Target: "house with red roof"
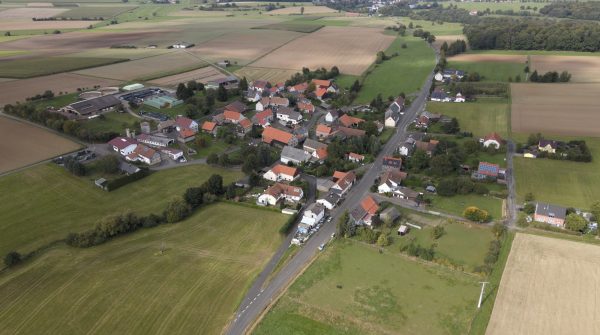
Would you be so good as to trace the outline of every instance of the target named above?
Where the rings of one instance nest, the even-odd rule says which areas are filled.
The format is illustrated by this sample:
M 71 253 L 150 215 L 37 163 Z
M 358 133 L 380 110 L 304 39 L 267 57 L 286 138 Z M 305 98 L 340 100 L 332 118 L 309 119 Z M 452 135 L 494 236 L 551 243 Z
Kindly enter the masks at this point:
M 360 123 L 365 122 L 365 120 L 360 118 L 354 117 L 347 114 L 344 114 L 338 119 L 339 123 L 345 127 L 357 127 Z
M 347 172 L 335 171 L 333 176 L 333 180 L 334 184 L 330 189 L 330 191 L 335 192 L 340 197 L 346 194 L 354 184 L 356 181 L 356 174 L 352 171 Z
M 316 158 L 317 160 L 321 162 L 327 159 L 328 155 L 328 153 L 327 148 L 320 148 L 318 149 L 312 153 L 312 157 Z
M 237 124 L 242 120 L 246 118 L 240 113 L 232 111 L 226 110 L 223 113 L 223 117 L 224 121 L 230 123 Z
M 297 137 L 292 134 L 282 130 L 269 126 L 263 130 L 262 137 L 262 141 L 267 144 L 286 145 L 294 147 L 298 145 L 298 141 Z
M 307 90 L 308 86 L 308 83 L 304 82 L 293 86 L 289 86 L 287 90 L 292 93 L 296 92 L 299 93 L 303 93 Z
M 286 184 L 280 183 L 276 183 L 265 190 L 263 194 L 259 196 L 257 202 L 262 205 L 276 205 L 280 201 L 285 201 L 293 203 L 299 202 L 303 197 L 303 191 L 301 187 L 293 186 Z
M 144 145 L 139 144 L 133 152 L 126 156 L 126 159 L 130 161 L 139 161 L 144 163 L 148 165 L 154 165 L 160 163 L 161 161 L 160 153 L 155 150 Z
M 176 129 L 179 131 L 182 129 L 189 129 L 197 133 L 199 130 L 199 124 L 195 121 L 189 118 L 181 116 L 177 116 L 175 120 L 176 125 Z
M 205 133 L 211 134 L 212 136 L 216 136 L 217 132 L 218 126 L 216 122 L 206 121 L 202 124 L 201 130 Z
M 264 128 L 270 125 L 273 119 L 273 113 L 272 109 L 268 108 L 270 109 L 265 109 L 265 110 L 254 115 L 252 119 L 253 123 L 261 126 Z
M 334 132 L 332 128 L 324 124 L 318 124 L 316 128 L 316 136 L 321 139 L 323 139 L 327 138 L 332 135 L 333 135 Z
M 373 226 L 378 216 L 379 206 L 377 202 L 370 196 L 366 196 L 361 202 L 355 209 L 351 211 L 350 216 L 353 222 L 357 225 L 363 225 Z
M 494 147 L 495 149 L 499 149 L 500 147 L 504 142 L 503 138 L 498 134 L 498 133 L 494 132 L 485 136 L 481 141 L 482 142 L 484 147 Z
M 362 155 L 356 153 L 350 152 L 348 155 L 348 159 L 353 162 L 358 163 L 364 161 L 365 157 L 366 156 Z
M 109 147 L 113 150 L 124 156 L 126 156 L 130 154 L 134 151 L 138 144 L 136 140 L 132 138 L 126 137 L 116 137 L 108 142 Z
M 249 133 L 252 129 L 252 123 L 249 119 L 245 118 L 242 118 L 237 125 L 238 133 L 241 134 L 245 134 Z
M 268 180 L 277 182 L 282 181 L 286 181 L 290 182 L 296 180 L 300 176 L 299 169 L 285 165 L 281 164 L 277 164 L 271 168 L 265 173 L 263 174 L 263 178 Z
M 181 129 L 178 133 L 178 141 L 183 143 L 187 143 L 193 141 L 195 138 L 196 131 L 195 133 L 193 130 L 185 128 L 186 129 Z
M 298 102 L 297 107 L 301 112 L 312 113 L 314 113 L 315 109 L 315 107 L 312 103 L 308 102 Z

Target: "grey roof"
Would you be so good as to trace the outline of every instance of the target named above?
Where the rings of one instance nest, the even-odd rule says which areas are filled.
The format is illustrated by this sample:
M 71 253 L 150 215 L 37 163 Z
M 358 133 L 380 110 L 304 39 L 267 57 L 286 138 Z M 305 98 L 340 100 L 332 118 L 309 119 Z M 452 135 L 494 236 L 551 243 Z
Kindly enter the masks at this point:
M 544 216 L 557 218 L 561 219 L 565 219 L 566 215 L 566 208 L 551 204 L 538 202 L 536 205 L 536 209 L 535 213 L 538 215 L 542 215 Z
M 309 138 L 307 139 L 306 139 L 303 145 L 306 148 L 308 148 L 316 150 L 323 148 L 327 148 L 328 147 L 327 144 Z
M 448 96 L 445 92 L 441 91 L 435 91 L 431 93 L 431 98 L 438 99 L 444 99 L 448 97 Z
M 309 211 L 313 213 L 320 213 L 325 211 L 325 210 L 324 206 L 318 203 L 314 202 L 315 203 L 312 203 L 308 206 L 307 207 L 305 211 Z
M 104 109 L 116 106 L 121 103 L 119 99 L 112 95 L 108 95 L 86 100 L 73 103 L 67 106 L 74 110 L 78 113 L 84 115 L 95 113 Z
M 288 107 L 283 106 L 279 106 L 281 107 L 278 107 L 276 113 L 286 115 L 289 117 L 287 118 L 298 120 L 302 118 L 302 117 L 301 113 L 297 112 L 292 109 Z
M 395 207 L 391 206 L 381 212 L 380 217 L 385 220 L 385 219 L 389 219 L 393 221 L 393 220 L 397 219 L 400 215 L 398 211 Z
M 341 198 L 339 195 L 334 192 L 329 192 L 326 196 L 321 198 L 329 202 L 330 203 L 334 204 L 334 205 L 338 203 Z
M 284 158 L 284 157 L 293 161 L 307 161 L 310 159 L 311 155 L 307 153 L 300 149 L 295 148 L 290 146 L 284 146 L 281 153 L 281 157 Z
M 139 171 L 140 169 L 137 167 L 131 164 L 123 162 L 120 162 L 119 169 L 127 174 L 133 174 Z

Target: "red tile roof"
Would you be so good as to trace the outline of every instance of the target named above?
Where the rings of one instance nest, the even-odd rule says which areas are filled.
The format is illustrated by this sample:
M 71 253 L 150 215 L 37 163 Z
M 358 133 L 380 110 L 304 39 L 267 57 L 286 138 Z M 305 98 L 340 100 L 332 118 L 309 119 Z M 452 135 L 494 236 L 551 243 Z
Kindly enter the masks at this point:
M 241 102 L 239 101 L 235 101 L 225 106 L 225 110 L 227 110 L 239 113 L 243 113 L 247 108 L 247 106 Z
M 333 177 L 336 181 L 335 182 L 340 188 L 344 190 L 352 184 L 356 179 L 356 175 L 353 171 L 345 172 L 335 171 Z
M 329 80 L 325 80 L 313 79 L 312 82 L 313 83 L 318 87 L 323 87 L 327 88 L 331 86 L 331 81 Z
M 239 122 L 243 117 L 244 116 L 240 113 L 228 110 L 224 110 L 226 111 L 223 114 L 225 119 L 228 120 L 233 121 L 237 121 Z
M 187 138 L 191 137 L 195 135 L 195 132 L 192 130 L 187 128 L 183 128 L 179 133 L 181 138 Z
M 371 196 L 366 196 L 361 202 L 361 206 L 368 214 L 373 215 L 378 211 L 379 207 L 377 203 Z
M 355 153 L 351 152 L 350 154 L 349 152 L 349 158 L 353 158 L 352 159 L 360 161 L 364 160 L 365 157 L 362 155 Z
M 191 125 L 194 121 L 192 119 L 185 117 L 181 116 L 177 116 L 175 121 L 177 125 L 181 127 L 182 128 L 191 128 Z
M 327 148 L 320 148 L 316 150 L 316 157 L 321 160 L 322 160 L 326 159 L 328 155 Z
M 332 130 L 332 128 L 331 128 L 326 125 L 322 124 L 318 124 L 316 128 L 316 132 L 319 133 L 327 134 L 327 135 L 331 134 Z
M 314 112 L 315 108 L 313 104 L 311 103 L 305 103 L 299 102 L 298 105 L 297 104 L 299 110 L 309 112 Z
M 270 144 L 273 140 L 277 141 L 281 143 L 287 144 L 292 140 L 293 136 L 292 134 L 269 126 L 265 128 L 262 134 L 262 136 L 263 142 L 268 143 Z
M 325 88 L 319 88 L 315 91 L 315 95 L 320 98 L 321 97 L 322 97 L 327 93 L 327 89 Z
M 340 123 L 346 127 L 351 127 L 351 126 L 359 124 L 365 121 L 363 119 L 351 116 L 347 114 L 345 114 L 339 118 Z
M 283 174 L 291 176 L 296 176 L 298 173 L 298 169 L 293 167 L 290 167 L 282 164 L 278 164 L 272 168 L 271 171 L 276 174 Z
M 156 153 L 156 151 L 155 150 L 143 145 L 138 145 L 134 151 L 133 153 L 139 156 L 141 156 L 151 160 Z
M 119 150 L 121 150 L 133 144 L 137 144 L 137 142 L 135 139 L 124 137 L 116 137 L 109 141 L 108 144 L 115 147 Z
M 210 132 L 214 131 L 217 125 L 215 122 L 207 121 L 205 121 L 202 126 L 202 130 Z
M 243 127 L 244 129 L 248 129 L 252 127 L 252 123 L 249 119 L 245 118 L 240 121 L 239 120 L 239 125 Z
M 484 137 L 484 141 L 493 140 L 497 141 L 498 143 L 502 143 L 503 141 L 502 137 L 498 134 L 498 133 L 494 132 L 490 134 L 489 134 Z
M 299 187 L 289 185 L 281 183 L 276 183 L 270 187 L 266 190 L 265 189 L 265 193 L 270 195 L 274 197 L 280 197 L 278 196 L 282 194 L 289 195 L 299 197 L 302 193 L 302 189 Z

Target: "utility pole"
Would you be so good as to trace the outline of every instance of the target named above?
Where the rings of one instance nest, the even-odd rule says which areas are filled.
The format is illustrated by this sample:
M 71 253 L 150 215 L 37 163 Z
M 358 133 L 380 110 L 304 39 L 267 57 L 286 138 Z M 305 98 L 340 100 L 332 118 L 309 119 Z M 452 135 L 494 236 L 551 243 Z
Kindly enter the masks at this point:
M 482 284 L 480 295 L 477 308 L 480 309 L 482 302 L 483 296 L 485 285 L 489 283 L 490 282 L 480 282 L 480 284 Z

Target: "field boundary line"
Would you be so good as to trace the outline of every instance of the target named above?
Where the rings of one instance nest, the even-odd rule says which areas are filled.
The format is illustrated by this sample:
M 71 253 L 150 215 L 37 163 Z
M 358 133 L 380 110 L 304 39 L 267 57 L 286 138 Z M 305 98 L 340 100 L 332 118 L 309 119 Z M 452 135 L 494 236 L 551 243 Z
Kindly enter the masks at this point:
M 302 37 L 312 34 L 312 32 L 308 34 L 299 33 L 301 34 L 294 38 L 290 40 L 279 46 L 274 48 L 267 52 L 263 55 L 249 62 L 246 66 L 252 66 L 253 63 L 255 63 L 265 57 L 277 50 L 281 48 Z M 295 70 L 299 70 L 297 69 L 292 69 Z M 268 68 L 266 69 L 270 69 L 272 68 Z

